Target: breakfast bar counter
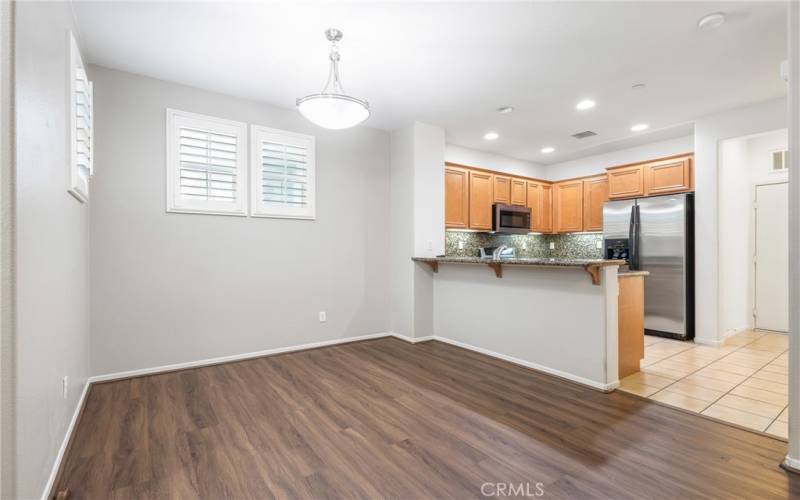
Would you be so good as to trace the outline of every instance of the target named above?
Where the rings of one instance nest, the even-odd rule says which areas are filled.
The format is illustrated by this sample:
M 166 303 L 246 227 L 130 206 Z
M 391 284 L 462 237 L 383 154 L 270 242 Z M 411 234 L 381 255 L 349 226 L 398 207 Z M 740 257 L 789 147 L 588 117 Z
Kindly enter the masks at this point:
M 618 311 L 620 283 L 634 278 L 619 279 L 618 270 L 627 268 L 623 260 L 528 258 L 480 258 L 474 257 L 434 256 L 412 258 L 416 267 L 414 285 L 417 297 L 424 297 L 424 304 L 417 311 L 413 319 L 430 325 L 427 335 L 442 341 L 494 356 L 605 391 L 613 390 L 619 384 L 618 359 Z
M 475 257 L 460 257 L 438 256 L 436 257 L 416 257 L 411 260 L 428 264 L 434 273 L 438 272 L 439 264 L 444 263 L 469 264 L 482 264 L 487 265 L 494 270 L 496 277 L 501 278 L 503 274 L 503 266 L 515 266 L 569 268 L 583 268 L 591 276 L 592 284 L 600 285 L 600 268 L 608 266 L 617 266 L 624 265 L 626 261 L 620 260 L 594 259 L 566 259 L 544 258 L 504 258 L 498 259 Z

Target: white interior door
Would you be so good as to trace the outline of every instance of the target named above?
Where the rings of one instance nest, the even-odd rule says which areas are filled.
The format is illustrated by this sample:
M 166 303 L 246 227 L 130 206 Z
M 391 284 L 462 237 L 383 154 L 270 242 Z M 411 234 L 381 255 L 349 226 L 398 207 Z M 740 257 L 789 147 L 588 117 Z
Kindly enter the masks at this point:
M 755 238 L 755 328 L 788 332 L 788 183 L 756 185 Z

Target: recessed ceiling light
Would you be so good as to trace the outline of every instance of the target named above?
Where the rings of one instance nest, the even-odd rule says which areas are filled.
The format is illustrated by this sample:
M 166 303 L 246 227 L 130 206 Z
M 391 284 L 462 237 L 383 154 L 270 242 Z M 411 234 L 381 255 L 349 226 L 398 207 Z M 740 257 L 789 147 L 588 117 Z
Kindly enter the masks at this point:
M 649 125 L 644 123 L 639 123 L 641 124 L 635 124 L 635 125 L 631 127 L 631 131 L 636 132 L 643 131 L 649 128 Z
M 698 29 L 705 31 L 712 30 L 719 27 L 725 22 L 726 18 L 725 14 L 722 12 L 715 12 L 702 17 L 697 24 Z
M 547 154 L 551 153 L 555 151 L 555 148 L 553 147 L 545 147 L 541 149 L 541 152 Z
M 499 138 L 499 134 L 496 132 L 490 131 L 492 132 L 488 132 L 484 135 L 484 139 L 489 140 L 495 140 Z
M 506 114 L 510 113 L 514 111 L 514 108 L 510 106 L 504 106 L 497 109 L 497 110 L 499 113 Z
M 576 109 L 581 110 L 587 110 L 592 108 L 596 106 L 596 102 L 590 99 L 580 101 L 576 106 Z

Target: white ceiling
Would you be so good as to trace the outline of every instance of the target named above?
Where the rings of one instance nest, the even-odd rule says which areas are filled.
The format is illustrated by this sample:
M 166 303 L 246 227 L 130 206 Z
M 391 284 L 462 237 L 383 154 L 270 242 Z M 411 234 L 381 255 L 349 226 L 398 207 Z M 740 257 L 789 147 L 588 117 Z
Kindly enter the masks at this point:
M 415 119 L 445 127 L 449 143 L 548 164 L 611 148 L 617 143 L 631 145 L 646 139 L 630 131 L 631 124 L 647 121 L 660 138 L 687 133 L 686 124 L 703 115 L 787 94 L 777 69 L 786 52 L 786 2 L 452 3 L 298 3 L 75 2 L 74 7 L 85 56 L 91 63 L 291 108 L 296 97 L 322 90 L 329 66 L 324 29 L 335 26 L 345 33 L 341 44 L 343 80 L 347 92 L 370 101 L 372 115 L 365 125 L 391 131 Z M 726 11 L 729 20 L 719 29 L 700 33 L 695 24 L 703 14 Z M 579 112 L 573 106 L 584 97 L 598 101 L 594 110 Z M 569 135 L 584 130 L 594 130 L 599 136 L 578 141 Z M 482 138 L 488 129 L 501 133 L 493 143 Z M 506 115 L 494 111 L 500 106 L 513 105 L 517 111 Z M 547 144 L 557 151 L 547 156 L 538 151 Z M 645 91 L 631 91 L 634 83 L 646 83 Z

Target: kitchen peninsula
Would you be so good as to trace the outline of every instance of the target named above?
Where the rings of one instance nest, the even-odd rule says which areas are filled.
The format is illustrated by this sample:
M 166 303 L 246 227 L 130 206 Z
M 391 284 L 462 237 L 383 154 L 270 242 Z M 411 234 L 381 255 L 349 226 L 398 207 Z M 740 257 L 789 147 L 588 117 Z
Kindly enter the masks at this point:
M 414 258 L 415 264 L 430 273 L 433 283 L 433 325 L 437 339 L 490 355 L 606 391 L 612 390 L 619 385 L 619 327 L 626 322 L 619 320 L 620 289 L 618 268 L 625 263 L 619 260 L 560 258 L 511 258 L 497 259 L 473 257 L 443 256 Z

